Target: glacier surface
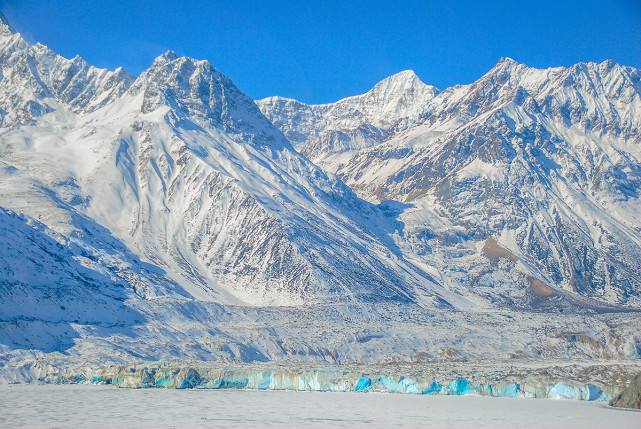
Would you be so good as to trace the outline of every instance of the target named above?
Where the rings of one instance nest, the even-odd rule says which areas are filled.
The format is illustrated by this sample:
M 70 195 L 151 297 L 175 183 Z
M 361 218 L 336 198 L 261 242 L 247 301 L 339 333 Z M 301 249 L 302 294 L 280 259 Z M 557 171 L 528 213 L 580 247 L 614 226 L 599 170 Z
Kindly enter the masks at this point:
M 40 381 L 154 385 L 163 387 L 274 388 L 532 396 L 599 399 L 626 381 L 639 361 L 641 228 L 639 217 L 639 71 L 609 62 L 538 71 L 505 59 L 476 83 L 437 91 L 408 71 L 389 77 L 366 94 L 318 107 L 276 97 L 255 103 L 209 62 L 165 52 L 141 76 L 95 68 L 80 58 L 65 59 L 41 44 L 29 44 L 0 17 L 0 378 L 3 382 Z M 581 378 L 562 371 L 533 385 L 521 378 L 477 379 L 496 373 L 480 364 L 488 361 L 529 374 L 528 365 L 548 369 L 550 362 L 583 363 Z M 440 369 L 417 375 L 410 370 L 381 371 L 385 365 L 440 365 Z M 308 368 L 299 375 L 288 370 L 232 368 L 259 363 Z M 217 374 L 206 363 L 227 362 L 228 374 Z M 374 365 L 372 371 L 324 369 L 327 364 L 337 368 Z M 138 362 L 175 362 L 175 366 L 147 366 Z

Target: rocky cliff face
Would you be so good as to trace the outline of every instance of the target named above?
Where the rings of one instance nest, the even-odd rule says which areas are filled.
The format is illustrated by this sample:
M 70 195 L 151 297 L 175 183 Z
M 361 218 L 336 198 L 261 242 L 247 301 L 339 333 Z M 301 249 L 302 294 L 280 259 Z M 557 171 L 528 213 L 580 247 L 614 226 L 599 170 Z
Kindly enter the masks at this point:
M 610 403 L 611 406 L 622 408 L 637 409 L 641 409 L 641 372 L 631 379 L 629 383 Z

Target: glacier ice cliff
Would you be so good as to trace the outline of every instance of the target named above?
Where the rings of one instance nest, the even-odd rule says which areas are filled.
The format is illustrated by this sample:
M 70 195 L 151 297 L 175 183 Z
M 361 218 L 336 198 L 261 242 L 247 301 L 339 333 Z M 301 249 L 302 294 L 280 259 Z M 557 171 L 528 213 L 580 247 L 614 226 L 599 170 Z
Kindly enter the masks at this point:
M 371 392 L 428 395 L 474 395 L 498 397 L 518 397 L 562 399 L 608 402 L 622 390 L 621 384 L 633 378 L 636 367 L 597 365 L 586 367 L 578 365 L 547 367 L 515 367 L 507 371 L 488 365 L 472 368 L 459 365 L 452 368 L 444 368 L 433 366 L 414 367 L 409 370 L 414 374 L 405 376 L 398 373 L 409 369 L 397 366 L 331 366 L 317 367 L 277 366 L 268 364 L 254 365 L 241 365 L 231 362 L 208 363 L 210 364 L 179 365 L 168 363 L 143 363 L 46 374 L 43 380 L 52 383 L 107 384 L 119 387 L 134 388 L 219 389 L 284 390 L 342 392 Z

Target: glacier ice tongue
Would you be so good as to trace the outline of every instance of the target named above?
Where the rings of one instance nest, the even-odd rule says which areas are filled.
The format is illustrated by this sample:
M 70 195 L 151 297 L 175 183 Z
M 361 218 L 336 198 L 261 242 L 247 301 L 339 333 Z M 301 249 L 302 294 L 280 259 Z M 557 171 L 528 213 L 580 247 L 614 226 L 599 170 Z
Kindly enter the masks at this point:
M 520 375 L 512 374 L 508 377 L 477 373 L 468 378 L 460 376 L 432 373 L 409 377 L 386 372 L 376 373 L 377 366 L 368 367 L 366 373 L 356 367 L 319 367 L 267 366 L 262 368 L 232 364 L 178 367 L 170 364 L 145 363 L 136 365 L 94 369 L 93 375 L 78 374 L 54 375 L 47 377 L 46 381 L 54 383 L 111 384 L 121 387 L 138 388 L 171 388 L 281 390 L 310 391 L 367 392 L 414 394 L 473 395 L 500 397 L 525 397 L 578 400 L 607 402 L 621 387 L 604 384 L 598 385 L 568 379 L 555 381 L 543 372 L 524 372 Z

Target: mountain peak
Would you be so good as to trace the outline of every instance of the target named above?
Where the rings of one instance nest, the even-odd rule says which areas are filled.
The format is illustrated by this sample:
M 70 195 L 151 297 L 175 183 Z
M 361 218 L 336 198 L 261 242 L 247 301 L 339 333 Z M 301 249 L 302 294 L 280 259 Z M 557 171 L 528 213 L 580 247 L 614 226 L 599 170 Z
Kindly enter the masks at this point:
M 417 95 L 426 93 L 430 99 L 440 92 L 434 87 L 423 83 L 413 70 L 405 70 L 388 77 L 377 83 L 368 93 L 380 97 L 390 100 L 394 100 L 398 97 L 405 93 L 409 93 Z
M 178 59 L 178 57 L 176 53 L 172 50 L 168 50 L 153 60 L 152 66 L 155 65 L 165 64 L 174 60 Z
M 600 63 L 595 64 L 595 69 L 599 71 L 599 73 L 604 74 L 615 72 L 621 72 L 624 68 L 620 64 L 616 62 L 611 59 L 608 59 Z
M 10 24 L 6 17 L 0 12 L 0 34 L 5 36 L 9 36 L 16 33 L 16 31 Z
M 400 80 L 413 80 L 417 79 L 420 80 L 414 71 L 410 69 L 407 69 L 392 75 L 387 78 L 387 79 Z
M 490 71 L 490 74 L 492 71 L 503 70 L 512 70 L 519 67 L 524 66 L 524 65 L 520 63 L 509 57 L 503 57 L 499 59 L 499 60 L 495 65 Z
M 497 64 L 507 64 L 514 65 L 519 63 L 513 59 L 509 57 L 501 57 L 498 62 Z
M 423 83 L 413 70 L 408 69 L 397 73 L 390 76 L 377 83 L 374 88 L 381 86 L 385 86 L 391 84 L 401 85 L 405 87 L 420 85 L 427 85 Z

